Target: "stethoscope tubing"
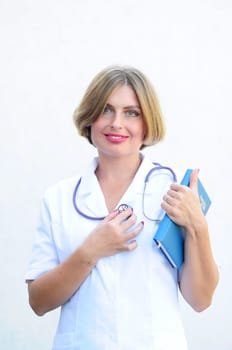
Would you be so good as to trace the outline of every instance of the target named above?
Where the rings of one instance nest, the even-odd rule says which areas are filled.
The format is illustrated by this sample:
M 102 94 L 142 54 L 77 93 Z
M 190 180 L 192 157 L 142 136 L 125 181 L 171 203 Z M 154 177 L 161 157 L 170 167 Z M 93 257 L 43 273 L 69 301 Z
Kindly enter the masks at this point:
M 99 221 L 103 220 L 106 216 L 97 217 L 91 216 L 86 214 L 82 211 L 80 209 L 77 205 L 77 194 L 82 178 L 80 178 L 77 183 L 74 190 L 73 195 L 72 202 L 73 200 L 73 205 L 75 209 L 78 214 L 86 219 L 94 221 Z M 154 171 L 163 170 L 168 170 L 171 174 L 174 182 L 176 182 L 177 178 L 175 173 L 170 167 L 164 166 L 158 163 L 152 163 L 156 166 L 150 170 L 147 174 L 144 180 L 144 191 L 145 193 L 146 186 L 151 176 L 154 172 Z M 128 204 L 121 204 L 118 209 L 120 211 L 126 210 L 127 207 L 128 209 Z M 144 216 L 148 219 L 152 221 L 160 221 L 158 220 L 147 217 L 144 212 Z M 144 201 L 144 194 L 143 196 L 143 203 Z M 144 209 L 144 202 L 143 204 L 143 211 Z

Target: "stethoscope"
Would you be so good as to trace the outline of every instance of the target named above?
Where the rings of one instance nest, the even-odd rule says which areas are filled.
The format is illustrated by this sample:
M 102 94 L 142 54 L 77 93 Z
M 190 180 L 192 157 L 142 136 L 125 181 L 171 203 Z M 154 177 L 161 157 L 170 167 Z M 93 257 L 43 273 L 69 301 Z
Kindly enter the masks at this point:
M 165 170 L 169 171 L 172 178 L 173 182 L 177 182 L 177 178 L 175 173 L 170 167 L 164 166 L 158 163 L 152 163 L 156 166 L 149 171 L 145 177 L 144 182 L 143 194 L 142 198 L 142 202 L 143 214 L 147 219 L 151 221 L 160 222 L 160 220 L 151 218 L 145 214 L 144 204 L 144 200 L 145 196 L 147 183 L 148 183 L 151 176 L 155 171 L 161 170 Z M 80 178 L 75 187 L 73 194 L 73 205 L 77 213 L 83 217 L 89 220 L 96 221 L 94 220 L 99 221 L 103 220 L 106 216 L 97 217 L 88 215 L 83 212 L 77 205 L 77 194 L 81 181 L 82 178 Z M 120 213 L 126 210 L 129 206 L 126 204 L 120 204 L 117 209 Z

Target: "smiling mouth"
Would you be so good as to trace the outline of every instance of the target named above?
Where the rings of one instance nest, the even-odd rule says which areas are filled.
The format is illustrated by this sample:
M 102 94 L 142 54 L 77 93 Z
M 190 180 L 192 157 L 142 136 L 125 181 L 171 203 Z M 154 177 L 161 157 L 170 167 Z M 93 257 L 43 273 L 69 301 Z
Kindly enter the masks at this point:
M 115 142 L 121 142 L 126 140 L 127 138 L 128 140 L 128 136 L 117 134 L 105 134 L 105 136 L 107 139 L 107 140 Z
M 108 137 L 119 138 L 128 138 L 128 136 L 117 134 L 106 134 L 104 135 Z

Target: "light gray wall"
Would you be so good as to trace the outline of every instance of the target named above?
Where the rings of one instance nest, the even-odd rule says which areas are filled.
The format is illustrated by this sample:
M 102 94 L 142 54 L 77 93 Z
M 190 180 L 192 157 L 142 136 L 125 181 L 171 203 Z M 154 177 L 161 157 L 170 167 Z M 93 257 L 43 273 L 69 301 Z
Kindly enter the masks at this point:
M 0 345 L 3 350 L 49 350 L 58 317 L 57 310 L 39 319 L 28 307 L 26 286 L 23 281 L 30 253 L 39 206 L 40 199 L 46 187 L 60 179 L 80 172 L 96 152 L 76 134 L 72 121 L 72 113 L 91 78 L 106 65 L 117 63 L 135 65 L 149 75 L 155 86 L 159 96 L 168 128 L 166 140 L 161 144 L 146 151 L 154 160 L 180 168 L 197 167 L 201 169 L 200 176 L 212 197 L 213 204 L 208 214 L 213 249 L 221 268 L 221 280 L 211 308 L 203 313 L 197 314 L 182 301 L 183 316 L 191 350 L 201 349 L 210 350 L 232 350 L 231 326 L 232 322 L 231 297 L 232 293 L 231 278 L 232 261 L 231 188 L 231 132 L 230 121 L 232 113 L 231 95 L 232 69 L 231 33 L 232 29 L 232 4 L 230 0 L 145 0 L 141 1 L 125 0 L 64 0 L 47 0 L 33 1 L 0 0 L 0 44 L 1 48 L 0 81 L 0 128 L 1 158 L 0 262 L 1 275 L 0 294 Z

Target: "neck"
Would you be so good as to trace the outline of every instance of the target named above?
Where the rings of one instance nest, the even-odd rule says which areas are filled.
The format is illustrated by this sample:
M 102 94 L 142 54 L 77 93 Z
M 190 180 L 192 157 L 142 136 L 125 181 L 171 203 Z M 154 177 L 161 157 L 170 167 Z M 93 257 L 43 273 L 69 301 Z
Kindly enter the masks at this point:
M 99 181 L 100 180 L 109 180 L 115 181 L 116 178 L 118 182 L 119 181 L 125 181 L 132 180 L 134 177 L 140 165 L 142 160 L 141 155 L 138 153 L 134 155 L 132 155 L 129 157 L 118 157 L 112 158 L 114 157 L 101 157 L 99 154 L 99 162 L 98 166 L 96 170 L 96 175 Z

